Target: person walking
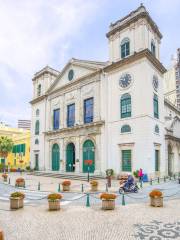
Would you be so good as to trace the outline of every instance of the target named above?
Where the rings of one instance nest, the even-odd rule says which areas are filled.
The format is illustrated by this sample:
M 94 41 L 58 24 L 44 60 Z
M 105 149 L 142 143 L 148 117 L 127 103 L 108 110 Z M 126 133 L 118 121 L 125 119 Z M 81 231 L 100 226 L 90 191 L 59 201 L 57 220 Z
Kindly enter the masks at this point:
M 143 171 L 141 167 L 140 170 L 138 172 L 139 181 L 141 182 L 143 178 Z

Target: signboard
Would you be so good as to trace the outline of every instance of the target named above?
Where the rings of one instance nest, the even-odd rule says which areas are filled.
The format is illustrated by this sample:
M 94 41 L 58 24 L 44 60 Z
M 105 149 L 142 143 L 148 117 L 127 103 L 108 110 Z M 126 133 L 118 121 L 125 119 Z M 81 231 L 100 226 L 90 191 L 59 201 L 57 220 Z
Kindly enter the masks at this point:
M 92 165 L 93 161 L 94 160 L 84 160 L 84 163 L 87 165 Z

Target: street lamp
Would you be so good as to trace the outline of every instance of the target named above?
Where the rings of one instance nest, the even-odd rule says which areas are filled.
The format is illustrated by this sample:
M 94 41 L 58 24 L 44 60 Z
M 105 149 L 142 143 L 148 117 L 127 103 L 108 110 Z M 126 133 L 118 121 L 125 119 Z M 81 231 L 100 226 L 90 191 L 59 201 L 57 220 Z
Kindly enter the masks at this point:
M 88 174 L 87 179 L 88 183 L 90 179 L 90 174 L 89 176 L 90 172 L 90 166 L 92 165 L 93 161 L 91 160 L 85 160 L 85 164 L 87 165 Z

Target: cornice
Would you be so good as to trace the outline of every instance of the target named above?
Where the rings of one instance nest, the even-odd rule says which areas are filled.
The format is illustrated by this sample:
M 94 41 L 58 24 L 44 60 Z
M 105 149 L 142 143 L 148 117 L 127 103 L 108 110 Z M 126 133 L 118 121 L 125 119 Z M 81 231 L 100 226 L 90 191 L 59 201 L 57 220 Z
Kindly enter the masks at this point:
M 180 138 L 178 138 L 174 136 L 167 134 L 165 136 L 165 140 L 173 140 L 180 143 Z
M 98 121 L 86 124 L 78 125 L 72 127 L 64 128 L 56 130 L 54 130 L 45 132 L 44 131 L 45 135 L 49 136 L 54 135 L 63 134 L 65 133 L 77 131 L 81 129 L 89 129 L 95 127 L 99 127 L 103 125 L 104 125 L 105 121 L 101 121 L 103 120 L 99 121 Z
M 34 81 L 38 78 L 42 76 L 42 75 L 49 74 L 55 77 L 59 76 L 58 75 L 58 73 L 56 74 L 48 70 L 43 71 L 42 73 L 38 73 L 37 75 L 32 78 L 32 81 Z M 60 75 L 60 72 L 59 73 Z
M 180 110 L 168 100 L 166 99 L 164 99 L 164 101 L 165 105 L 166 105 L 174 111 L 179 115 L 180 115 Z
M 107 39 L 108 38 L 112 35 L 116 33 L 118 31 L 120 31 L 128 27 L 133 23 L 138 21 L 140 19 L 146 19 L 147 21 L 150 25 L 154 31 L 158 36 L 161 40 L 163 36 L 162 35 L 159 30 L 157 26 L 152 19 L 148 13 L 149 12 L 142 12 L 140 13 L 139 14 L 124 22 L 124 24 L 118 26 L 118 24 L 113 27 L 112 30 L 109 31 L 106 35 Z
M 146 58 L 158 69 L 161 74 L 163 74 L 167 71 L 166 69 L 158 59 L 151 53 L 149 49 L 145 49 L 139 52 L 136 52 L 128 57 L 116 62 L 114 62 L 106 67 L 105 66 L 104 71 L 108 72 L 120 67 L 121 67 L 128 64 L 132 63 L 137 60 L 144 58 Z
M 46 95 L 47 94 L 43 95 L 34 99 L 28 103 L 32 104 L 31 105 L 43 100 L 44 99 L 48 96 Z

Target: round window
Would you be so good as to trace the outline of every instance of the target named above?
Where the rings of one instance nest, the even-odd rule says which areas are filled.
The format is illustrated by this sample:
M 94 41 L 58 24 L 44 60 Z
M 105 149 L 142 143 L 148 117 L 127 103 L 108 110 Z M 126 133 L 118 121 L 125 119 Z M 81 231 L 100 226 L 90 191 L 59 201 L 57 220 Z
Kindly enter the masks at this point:
M 71 69 L 68 74 L 68 78 L 70 82 L 73 78 L 74 76 L 74 71 Z

